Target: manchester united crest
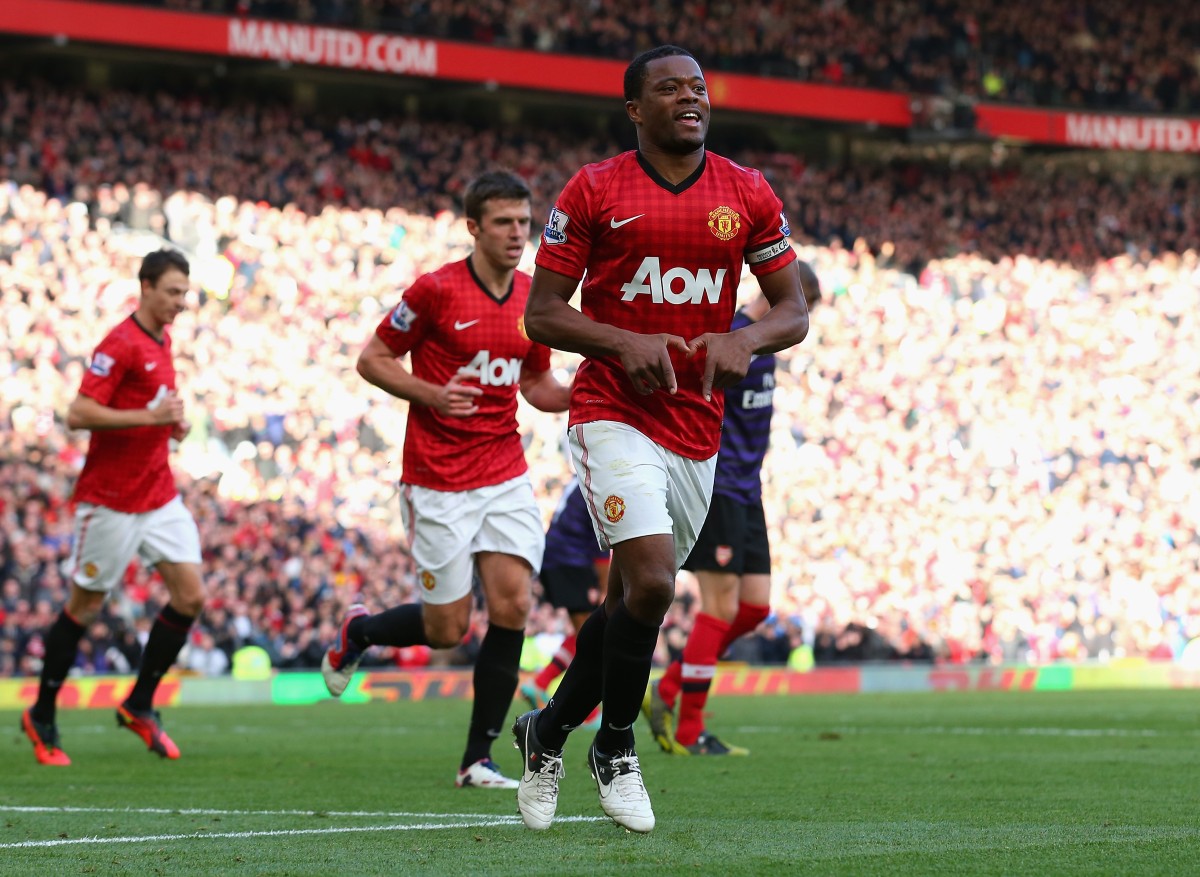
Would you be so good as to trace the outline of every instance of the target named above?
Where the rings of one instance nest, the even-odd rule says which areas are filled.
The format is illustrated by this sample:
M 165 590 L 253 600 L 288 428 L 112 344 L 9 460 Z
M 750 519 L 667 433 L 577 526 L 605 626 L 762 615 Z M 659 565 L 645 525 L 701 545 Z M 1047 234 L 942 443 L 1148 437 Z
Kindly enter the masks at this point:
M 426 591 L 432 591 L 436 584 L 436 578 L 430 571 L 422 571 L 420 575 L 421 584 Z
M 617 523 L 623 518 L 625 511 L 625 501 L 620 497 L 615 495 L 611 495 L 605 500 L 604 507 L 605 514 L 610 523 Z
M 88 561 L 83 566 L 84 575 L 90 579 L 96 577 L 99 571 L 97 566 L 95 563 Z
M 728 206 L 720 206 L 709 212 L 708 223 L 710 231 L 718 238 L 723 241 L 731 240 L 739 233 L 741 226 L 740 215 Z

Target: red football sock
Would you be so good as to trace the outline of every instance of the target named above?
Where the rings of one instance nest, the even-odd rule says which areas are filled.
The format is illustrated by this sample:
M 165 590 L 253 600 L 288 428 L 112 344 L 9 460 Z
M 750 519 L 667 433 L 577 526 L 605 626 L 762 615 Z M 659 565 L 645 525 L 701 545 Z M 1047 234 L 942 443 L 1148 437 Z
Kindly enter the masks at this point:
M 539 689 L 546 690 L 552 681 L 564 672 L 574 656 L 576 647 L 576 635 L 573 633 L 566 637 L 551 660 L 535 678 L 534 683 Z
M 681 686 L 681 661 L 673 660 L 659 680 L 659 692 L 669 709 L 673 711 Z
M 732 643 L 742 636 L 751 632 L 769 616 L 771 608 L 767 605 L 754 604 L 743 602 L 739 602 L 737 613 L 723 639 L 720 648 L 719 655 L 724 653 Z
M 681 698 L 679 719 L 676 730 L 676 741 L 685 746 L 694 744 L 704 728 L 703 711 L 721 651 L 721 644 L 731 628 L 729 623 L 710 615 L 699 613 L 684 649 L 681 673 Z

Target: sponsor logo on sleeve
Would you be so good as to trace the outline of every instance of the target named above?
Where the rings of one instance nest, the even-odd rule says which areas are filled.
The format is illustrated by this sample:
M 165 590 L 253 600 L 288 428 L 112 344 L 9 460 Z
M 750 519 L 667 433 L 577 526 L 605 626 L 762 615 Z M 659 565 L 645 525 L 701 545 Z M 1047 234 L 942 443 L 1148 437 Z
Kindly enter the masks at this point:
M 567 241 L 565 230 L 570 220 L 569 216 L 561 211 L 556 206 L 551 209 L 544 231 L 543 236 L 546 243 L 552 245 L 558 245 Z
M 392 328 L 402 332 L 408 332 L 419 315 L 412 310 L 406 302 L 402 300 L 393 310 L 389 321 Z
M 737 236 L 741 227 L 740 215 L 730 207 L 722 205 L 711 211 L 708 217 L 708 228 L 720 240 L 727 241 Z
M 779 215 L 781 222 L 779 229 L 780 234 L 786 237 L 790 236 L 790 227 L 785 212 L 781 211 Z
M 93 374 L 100 377 L 108 377 L 115 362 L 111 356 L 102 352 L 96 352 L 89 367 L 89 371 Z

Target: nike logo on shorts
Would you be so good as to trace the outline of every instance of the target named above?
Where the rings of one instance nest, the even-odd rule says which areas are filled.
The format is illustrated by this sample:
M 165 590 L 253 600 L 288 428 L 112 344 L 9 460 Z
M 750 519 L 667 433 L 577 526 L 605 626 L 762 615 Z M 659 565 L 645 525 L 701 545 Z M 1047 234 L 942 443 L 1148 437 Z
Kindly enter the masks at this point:
M 612 229 L 616 229 L 646 215 L 643 213 L 622 220 L 618 220 L 614 217 L 610 219 L 610 226 Z

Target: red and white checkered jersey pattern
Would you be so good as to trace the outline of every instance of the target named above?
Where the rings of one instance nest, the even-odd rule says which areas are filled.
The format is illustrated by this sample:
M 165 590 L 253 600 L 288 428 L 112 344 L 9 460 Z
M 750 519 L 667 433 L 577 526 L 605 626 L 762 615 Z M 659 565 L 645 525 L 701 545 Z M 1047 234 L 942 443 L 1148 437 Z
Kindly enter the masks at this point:
M 466 418 L 446 417 L 430 407 L 410 405 L 403 454 L 402 482 L 441 491 L 460 491 L 502 483 L 528 470 L 517 425 L 517 393 L 523 365 L 537 374 L 549 369 L 550 350 L 529 340 L 524 331 L 523 316 L 531 279 L 528 274 L 516 272 L 510 291 L 501 301 L 493 297 L 476 276 L 467 259 L 419 277 L 379 325 L 375 333 L 398 358 L 411 352 L 411 371 L 418 378 L 443 386 L 464 366 L 479 373 L 470 383 L 478 383 L 484 393 L 477 398 L 478 413 Z
M 663 179 L 638 152 L 631 151 L 583 168 L 568 182 L 550 214 L 536 260 L 539 266 L 583 281 L 581 311 L 591 319 L 641 333 L 671 333 L 689 340 L 707 332 L 729 331 L 744 259 L 756 275 L 770 273 L 796 260 L 781 202 L 761 174 L 708 151 L 696 173 L 676 186 Z M 702 396 L 703 353 L 691 360 L 671 353 L 679 389 L 674 397 L 662 390 L 646 397 L 637 393 L 617 357 L 589 358 L 578 369 L 571 398 L 570 424 L 612 420 L 630 424 L 667 449 L 693 459 L 707 459 L 718 451 L 725 394 L 716 392 L 708 402 Z
M 178 494 L 169 464 L 169 441 L 173 426 L 164 425 L 92 431 L 85 463 L 74 492 L 74 501 L 102 506 L 124 513 L 143 513 L 162 507 Z M 131 316 L 113 329 L 98 345 L 81 383 L 80 393 L 107 407 L 123 410 L 151 407 L 176 388 L 169 334 L 160 343 Z

